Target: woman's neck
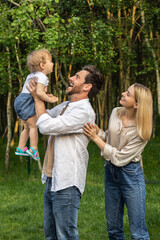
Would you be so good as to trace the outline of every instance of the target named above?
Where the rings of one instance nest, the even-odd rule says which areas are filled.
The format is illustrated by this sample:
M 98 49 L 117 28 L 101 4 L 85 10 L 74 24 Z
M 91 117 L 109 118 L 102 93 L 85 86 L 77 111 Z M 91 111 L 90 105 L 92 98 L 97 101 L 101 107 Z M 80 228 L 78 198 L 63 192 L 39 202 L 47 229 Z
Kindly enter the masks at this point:
M 134 122 L 136 119 L 136 110 L 134 109 L 126 109 L 125 114 L 125 118 L 131 121 L 133 120 Z
M 136 110 L 134 109 L 126 109 L 125 113 L 122 117 L 123 126 L 130 126 L 135 124 L 136 122 Z

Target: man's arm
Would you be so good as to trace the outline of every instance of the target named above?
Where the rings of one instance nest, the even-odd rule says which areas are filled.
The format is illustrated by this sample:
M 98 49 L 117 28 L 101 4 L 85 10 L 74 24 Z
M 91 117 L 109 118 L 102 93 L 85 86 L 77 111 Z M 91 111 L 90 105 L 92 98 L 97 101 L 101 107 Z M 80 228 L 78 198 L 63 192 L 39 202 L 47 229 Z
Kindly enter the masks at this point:
M 73 108 L 72 111 L 69 111 L 68 114 L 63 114 L 62 116 L 58 115 L 58 116 L 53 118 L 53 117 L 48 114 L 47 114 L 44 103 L 41 99 L 38 98 L 35 91 L 36 87 L 36 83 L 32 81 L 29 88 L 28 89 L 32 95 L 35 101 L 35 106 L 37 117 L 38 118 L 37 125 L 39 129 L 40 132 L 45 135 L 60 135 L 76 133 L 83 133 L 83 125 L 89 122 L 93 123 L 94 121 L 95 115 L 92 116 L 92 114 L 86 110 L 88 105 L 86 106 L 87 102 L 83 107 L 82 105 L 78 107 Z
M 83 125 L 89 121 L 90 120 L 90 116 L 85 109 L 76 108 L 68 111 L 66 111 L 66 113 L 61 116 L 60 115 L 54 118 L 53 118 L 47 114 L 44 114 L 38 119 L 37 124 L 38 127 L 40 132 L 45 135 L 60 135 L 78 133 L 83 133 Z

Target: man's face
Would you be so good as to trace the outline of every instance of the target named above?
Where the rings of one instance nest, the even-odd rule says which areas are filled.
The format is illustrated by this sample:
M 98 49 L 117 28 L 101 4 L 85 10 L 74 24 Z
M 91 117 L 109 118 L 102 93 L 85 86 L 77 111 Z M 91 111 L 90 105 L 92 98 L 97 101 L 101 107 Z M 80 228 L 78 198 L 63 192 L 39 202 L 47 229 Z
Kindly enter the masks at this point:
M 68 88 L 66 89 L 66 93 L 67 95 L 80 94 L 83 90 L 84 85 L 85 81 L 85 77 L 89 74 L 89 72 L 85 70 L 81 70 L 81 71 L 76 73 L 75 76 L 71 77 L 70 76 L 69 83 L 70 83 Z

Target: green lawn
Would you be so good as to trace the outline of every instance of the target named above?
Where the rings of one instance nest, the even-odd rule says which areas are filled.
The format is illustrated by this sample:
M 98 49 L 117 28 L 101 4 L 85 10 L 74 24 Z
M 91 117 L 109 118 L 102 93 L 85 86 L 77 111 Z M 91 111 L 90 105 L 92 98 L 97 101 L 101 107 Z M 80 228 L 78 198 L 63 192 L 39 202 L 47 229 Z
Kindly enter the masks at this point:
M 25 157 L 21 163 L 19 158 L 14 155 L 15 148 L 11 148 L 10 167 L 9 171 L 7 174 L 4 167 L 5 144 L 1 144 L 0 169 L 0 240 L 44 240 L 43 227 L 43 197 L 44 185 L 41 184 L 40 177 L 40 172 L 38 168 L 37 162 L 33 161 L 31 165 L 31 172 L 28 176 L 26 159 Z M 104 166 L 105 160 L 100 155 L 99 149 L 91 142 L 88 147 L 90 155 L 90 159 L 88 169 L 86 189 L 82 197 L 79 215 L 79 219 L 78 223 L 80 240 L 101 240 L 108 239 L 106 227 L 104 199 Z M 153 139 L 147 146 L 143 155 L 143 160 L 147 191 L 146 212 L 146 221 L 151 240 L 160 240 L 160 233 L 159 229 L 160 225 L 160 183 L 159 169 L 160 159 L 160 155 L 159 151 L 160 147 L 160 143 L 159 139 Z M 124 223 L 124 227 L 126 240 L 131 240 L 130 236 L 128 224 L 127 210 L 125 208 Z M 44 153 L 42 141 L 41 140 L 39 146 L 41 159 L 43 159 Z

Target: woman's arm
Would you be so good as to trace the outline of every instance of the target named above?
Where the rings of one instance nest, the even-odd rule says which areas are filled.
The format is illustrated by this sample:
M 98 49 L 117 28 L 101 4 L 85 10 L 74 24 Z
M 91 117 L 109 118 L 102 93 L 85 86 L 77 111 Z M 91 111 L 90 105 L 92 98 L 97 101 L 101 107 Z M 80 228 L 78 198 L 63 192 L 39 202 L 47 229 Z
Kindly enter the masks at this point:
M 107 160 L 109 160 L 115 165 L 121 167 L 126 165 L 131 162 L 135 162 L 140 161 L 142 152 L 143 152 L 145 145 L 146 147 L 147 142 L 142 140 L 137 136 L 136 136 L 131 139 L 131 140 L 119 150 L 115 147 L 113 147 L 109 144 L 106 143 L 103 151 L 102 152 L 103 157 Z
M 135 134 L 132 139 L 128 141 L 128 143 L 119 150 L 115 147 L 111 146 L 111 145 L 106 143 L 101 139 L 97 136 L 95 126 L 89 123 L 83 127 L 83 131 L 91 140 L 95 142 L 100 149 L 101 149 L 103 157 L 107 160 L 109 160 L 115 165 L 120 167 L 124 166 L 130 162 L 133 161 L 139 161 L 141 157 L 141 153 L 142 153 L 147 143 L 148 142 L 144 141 L 137 136 Z

